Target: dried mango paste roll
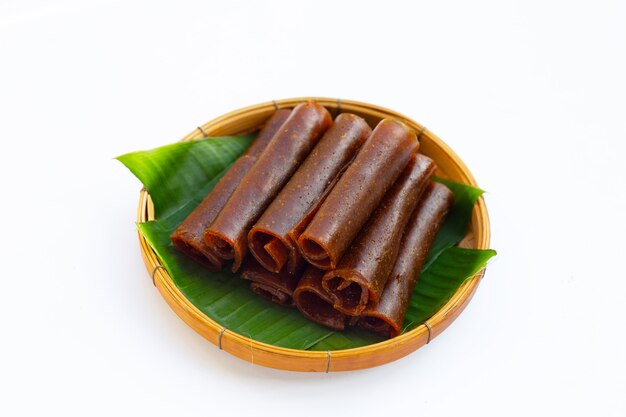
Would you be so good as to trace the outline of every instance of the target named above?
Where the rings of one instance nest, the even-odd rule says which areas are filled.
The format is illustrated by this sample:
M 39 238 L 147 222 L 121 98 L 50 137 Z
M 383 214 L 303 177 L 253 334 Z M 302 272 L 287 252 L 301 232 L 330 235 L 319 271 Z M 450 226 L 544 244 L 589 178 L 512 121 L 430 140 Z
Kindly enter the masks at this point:
M 221 210 L 236 187 L 255 162 L 257 157 L 267 145 L 292 112 L 288 109 L 280 109 L 273 114 L 243 156 L 237 160 L 201 202 L 171 235 L 172 242 L 176 248 L 194 260 L 212 270 L 220 270 L 223 266 L 222 259 L 215 255 L 209 246 L 205 244 L 203 237 L 204 231 L 213 221 Z
M 321 269 L 330 270 L 335 268 L 346 250 L 386 193 L 400 175 L 418 148 L 419 144 L 413 131 L 402 123 L 386 118 L 378 124 L 356 156 L 322 204 L 312 220 L 297 241 L 301 253 L 308 262 Z
M 294 292 L 293 297 L 296 306 L 304 316 L 311 320 L 331 328 L 342 331 L 345 327 L 348 317 L 334 308 L 332 299 L 328 293 L 322 286 L 322 277 L 325 271 L 318 269 L 313 266 L 309 265 L 302 276 Z
M 273 273 L 267 270 L 262 266 L 252 257 L 249 255 L 243 263 L 241 277 L 251 281 L 250 287 L 253 292 L 271 301 L 281 305 L 289 306 L 293 306 L 293 294 L 299 279 L 299 277 L 284 271 L 277 273 Z
M 371 132 L 370 128 L 362 118 L 351 114 L 340 114 L 333 124 L 264 213 L 251 230 L 248 236 L 249 249 L 256 259 L 268 270 L 278 274 L 285 266 L 290 273 L 294 273 L 301 262 L 301 258 L 296 242 L 301 233 L 315 214 L 327 191 L 333 187 L 335 181 L 354 157 Z
M 204 234 L 205 243 L 212 249 L 216 256 L 224 260 L 234 259 L 232 270 L 235 272 L 239 269 L 248 249 L 247 236 L 251 228 L 289 179 L 332 123 L 331 116 L 325 108 L 317 104 L 310 102 L 296 106 L 288 118 L 258 158 L 256 162 L 243 178 L 211 225 L 207 228 Z
M 401 332 L 404 319 L 414 287 L 436 235 L 453 203 L 453 194 L 445 185 L 437 183 L 431 183 L 425 191 L 406 228 L 395 264 L 379 302 L 366 308 L 358 322 L 361 327 L 388 338 L 398 336 Z
M 406 225 L 419 200 L 420 196 L 430 181 L 436 169 L 435 163 L 428 157 L 417 154 L 410 162 L 401 176 L 387 193 L 378 207 L 344 255 L 336 269 L 329 271 L 324 275 L 322 283 L 333 299 L 335 308 L 345 314 L 359 316 L 369 302 L 378 302 L 395 262 Z

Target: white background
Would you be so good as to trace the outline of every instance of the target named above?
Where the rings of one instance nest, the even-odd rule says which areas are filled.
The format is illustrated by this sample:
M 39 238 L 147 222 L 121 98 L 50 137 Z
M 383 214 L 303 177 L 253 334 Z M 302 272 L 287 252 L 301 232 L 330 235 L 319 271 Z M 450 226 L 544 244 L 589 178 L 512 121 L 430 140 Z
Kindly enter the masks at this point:
M 236 2 L 42 1 L 0 1 L 0 166 L 1 272 L 0 415 L 202 415 L 206 416 L 411 415 L 447 416 L 626 415 L 625 267 L 626 205 L 626 2 L 392 2 Z M 430 127 L 464 159 L 487 194 L 493 234 L 492 246 L 499 251 L 469 307 L 450 328 L 429 345 L 392 364 L 368 370 L 336 374 L 300 374 L 260 368 L 221 352 L 186 326 L 162 301 L 142 264 L 134 224 L 140 184 L 113 156 L 174 142 L 205 121 L 237 108 L 273 99 L 310 95 L 360 100 L 392 108 Z

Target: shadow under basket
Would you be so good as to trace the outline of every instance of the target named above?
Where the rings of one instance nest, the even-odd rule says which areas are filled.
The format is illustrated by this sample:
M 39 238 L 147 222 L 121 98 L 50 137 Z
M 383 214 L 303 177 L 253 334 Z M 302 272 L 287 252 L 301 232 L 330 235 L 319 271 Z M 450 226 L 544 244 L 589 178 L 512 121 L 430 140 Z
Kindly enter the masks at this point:
M 466 281 L 443 307 L 423 324 L 399 336 L 379 343 L 352 349 L 328 351 L 312 351 L 283 348 L 259 342 L 224 328 L 218 323 L 197 309 L 179 290 L 142 234 L 138 232 L 143 260 L 156 287 L 168 304 L 180 318 L 198 333 L 221 349 L 256 365 L 292 371 L 326 372 L 355 370 L 377 366 L 399 359 L 427 344 L 450 325 L 469 303 L 484 273 L 484 269 Z M 342 111 L 362 116 L 373 128 L 382 118 L 394 118 L 404 122 L 418 133 L 420 144 L 420 152 L 432 158 L 438 165 L 436 176 L 476 186 L 473 176 L 460 158 L 439 138 L 421 125 L 401 114 L 375 105 L 353 101 L 324 98 L 306 97 L 280 100 L 259 104 L 233 111 L 200 126 L 180 140 L 187 141 L 216 136 L 236 135 L 256 130 L 278 108 L 291 108 L 306 100 L 313 100 L 327 108 L 334 117 Z M 484 201 L 481 196 L 474 207 L 468 231 L 460 246 L 477 249 L 489 249 L 490 229 L 488 215 Z M 154 207 L 150 197 L 145 189 L 140 192 L 137 222 L 154 220 Z

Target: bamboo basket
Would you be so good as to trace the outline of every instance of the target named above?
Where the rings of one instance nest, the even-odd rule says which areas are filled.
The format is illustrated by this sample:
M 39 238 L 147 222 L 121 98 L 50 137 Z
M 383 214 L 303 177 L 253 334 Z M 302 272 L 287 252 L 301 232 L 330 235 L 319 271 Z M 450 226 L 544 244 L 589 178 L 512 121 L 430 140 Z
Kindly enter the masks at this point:
M 274 368 L 294 371 L 327 372 L 356 370 L 385 364 L 405 356 L 428 343 L 447 328 L 458 316 L 470 301 L 484 274 L 484 269 L 465 282 L 445 305 L 425 323 L 406 333 L 389 340 L 359 348 L 331 351 L 311 351 L 283 348 L 259 342 L 224 328 L 199 310 L 185 298 L 175 285 L 155 253 L 142 234 L 138 231 L 142 257 L 154 284 L 165 300 L 178 316 L 203 337 L 223 350 L 254 364 Z M 382 118 L 394 118 L 402 121 L 419 133 L 420 152 L 432 158 L 438 165 L 437 176 L 476 186 L 475 179 L 463 162 L 441 139 L 421 125 L 401 114 L 375 105 L 354 101 L 312 97 L 279 100 L 259 104 L 233 111 L 204 124 L 185 136 L 182 141 L 194 140 L 210 136 L 236 135 L 256 130 L 278 108 L 291 108 L 303 101 L 311 99 L 323 105 L 334 115 L 343 112 L 354 113 L 364 118 L 373 128 Z M 468 248 L 489 249 L 490 229 L 487 210 L 482 196 L 474 208 L 468 232 L 460 245 Z M 147 191 L 143 189 L 140 194 L 138 210 L 138 222 L 145 222 L 154 219 L 154 207 Z

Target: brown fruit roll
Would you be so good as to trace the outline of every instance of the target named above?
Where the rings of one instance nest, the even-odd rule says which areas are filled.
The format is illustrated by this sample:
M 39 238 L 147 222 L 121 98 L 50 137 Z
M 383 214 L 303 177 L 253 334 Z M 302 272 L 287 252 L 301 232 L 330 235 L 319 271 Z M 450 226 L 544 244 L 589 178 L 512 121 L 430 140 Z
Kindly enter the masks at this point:
M 384 195 L 405 168 L 408 162 L 419 146 L 414 132 L 404 124 L 390 119 L 385 119 L 379 123 L 320 207 L 313 219 L 299 238 L 297 243 L 301 253 L 308 262 L 321 269 L 329 270 L 335 268 L 345 251 L 380 202 Z
M 339 115 L 335 121 L 286 185 L 272 202 L 248 234 L 249 249 L 254 256 L 268 271 L 279 273 L 287 263 L 287 270 L 294 274 L 301 259 L 296 242 L 299 236 L 315 214 L 321 202 L 340 174 L 354 157 L 371 132 L 371 129 L 363 119 L 357 116 L 343 113 Z
M 310 102 L 296 106 L 287 120 L 257 159 L 254 165 L 243 178 L 211 225 L 205 230 L 204 237 L 206 243 L 218 257 L 224 260 L 234 259 L 233 272 L 238 270 L 247 251 L 247 234 L 257 220 L 285 184 L 331 124 L 331 116 L 323 106 Z
M 298 277 L 285 271 L 278 273 L 269 272 L 252 257 L 248 256 L 244 262 L 242 269 L 241 277 L 251 281 L 250 287 L 253 292 L 271 301 L 281 305 L 289 306 L 293 306 L 293 294 L 298 281 Z
M 204 231 L 216 217 L 238 184 L 254 163 L 256 159 L 286 120 L 292 111 L 288 109 L 282 109 L 275 112 L 265 125 L 243 156 L 236 161 L 201 202 L 171 235 L 172 242 L 176 248 L 194 260 L 212 270 L 218 270 L 222 268 L 222 260 L 214 254 L 204 241 L 203 236 Z
M 377 305 L 368 305 L 358 322 L 361 327 L 387 338 L 399 335 L 413 290 L 435 237 L 453 203 L 453 194 L 445 185 L 437 183 L 431 183 L 423 194 L 406 228 L 395 264 L 379 302 Z
M 369 302 L 378 302 L 390 273 L 394 266 L 405 227 L 419 200 L 420 196 L 433 176 L 437 165 L 429 158 L 418 153 L 410 162 L 400 177 L 386 195 L 334 270 L 329 271 L 324 275 L 322 283 L 333 299 L 334 308 L 345 314 L 359 316 Z
M 311 320 L 331 328 L 338 330 L 344 330 L 348 317 L 342 313 L 334 309 L 332 300 L 330 296 L 322 286 L 322 278 L 324 271 L 309 265 L 300 280 L 294 292 L 293 297 L 296 306 L 304 316 Z
M 290 109 L 278 109 L 266 123 L 255 139 L 243 155 L 253 156 L 255 159 L 262 153 L 286 121 L 291 114 L 292 110 Z

